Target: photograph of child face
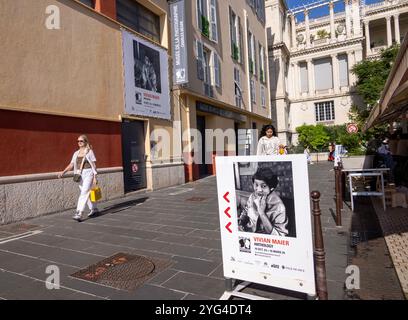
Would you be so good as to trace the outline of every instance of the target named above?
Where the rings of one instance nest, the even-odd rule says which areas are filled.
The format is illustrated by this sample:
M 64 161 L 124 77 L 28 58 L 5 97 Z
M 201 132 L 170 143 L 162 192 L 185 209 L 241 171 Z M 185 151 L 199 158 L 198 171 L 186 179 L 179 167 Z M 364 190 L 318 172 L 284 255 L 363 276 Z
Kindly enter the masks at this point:
M 235 172 L 238 213 L 238 231 L 267 234 L 281 236 L 296 237 L 294 215 L 293 184 L 291 166 L 290 162 L 282 163 L 265 162 L 263 163 L 253 163 L 251 167 L 247 168 L 237 163 L 238 168 Z M 288 190 L 284 190 L 285 186 L 289 186 Z

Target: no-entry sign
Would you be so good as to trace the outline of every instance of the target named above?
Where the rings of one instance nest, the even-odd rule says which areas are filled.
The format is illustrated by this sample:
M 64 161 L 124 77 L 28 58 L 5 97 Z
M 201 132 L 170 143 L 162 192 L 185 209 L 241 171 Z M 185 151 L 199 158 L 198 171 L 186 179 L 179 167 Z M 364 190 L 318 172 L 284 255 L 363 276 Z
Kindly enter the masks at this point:
M 357 124 L 351 123 L 352 124 L 348 124 L 347 127 L 347 132 L 351 134 L 352 133 L 356 133 L 358 132 L 358 128 Z

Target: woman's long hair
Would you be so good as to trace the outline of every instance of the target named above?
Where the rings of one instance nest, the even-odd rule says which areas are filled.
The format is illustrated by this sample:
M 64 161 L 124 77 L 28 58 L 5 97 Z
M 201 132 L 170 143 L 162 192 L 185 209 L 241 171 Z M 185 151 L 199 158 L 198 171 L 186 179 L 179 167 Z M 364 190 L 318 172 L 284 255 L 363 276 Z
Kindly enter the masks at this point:
M 88 137 L 84 134 L 81 134 L 79 137 L 83 139 L 85 143 L 86 146 L 84 146 L 90 150 L 92 150 L 92 146 L 89 141 Z
M 261 130 L 261 132 L 259 138 L 263 138 L 261 137 L 266 136 L 266 131 L 270 129 L 274 130 L 273 131 L 273 136 L 277 136 L 276 131 L 274 126 L 269 124 L 270 125 L 264 125 Z

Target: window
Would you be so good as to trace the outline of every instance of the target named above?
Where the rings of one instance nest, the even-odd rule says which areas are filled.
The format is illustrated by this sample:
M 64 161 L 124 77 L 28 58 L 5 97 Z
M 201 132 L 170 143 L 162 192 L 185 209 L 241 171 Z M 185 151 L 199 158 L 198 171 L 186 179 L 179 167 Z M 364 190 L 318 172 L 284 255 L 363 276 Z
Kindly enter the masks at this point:
M 217 0 L 197 0 L 197 16 L 198 26 L 204 36 L 215 42 L 218 42 L 218 37 L 217 14 Z
M 265 87 L 261 85 L 261 106 L 264 108 L 266 108 L 266 102 L 265 91 Z
M 231 55 L 234 60 L 240 63 L 242 62 L 242 29 L 241 24 L 240 17 L 235 14 L 233 10 L 229 6 L 229 13 L 230 29 L 231 51 Z
M 335 120 L 334 101 L 326 101 L 328 102 L 323 102 L 315 103 L 315 116 L 316 122 L 326 121 L 330 121 Z
M 256 69 L 257 68 L 256 61 L 256 55 L 255 38 L 253 34 L 248 30 L 248 48 L 249 70 L 250 74 L 256 75 L 257 74 Z
M 211 52 L 205 48 L 204 48 L 203 53 L 203 57 L 204 77 L 204 92 L 206 96 L 212 97 L 213 95 L 213 91 L 211 81 L 211 71 L 209 61 L 210 63 Z
M 221 66 L 220 59 L 217 53 L 216 52 L 212 52 L 212 81 L 213 85 L 214 85 L 220 88 L 221 86 Z
M 259 43 L 259 68 L 260 66 L 259 78 L 262 83 L 266 83 L 265 63 L 265 51 L 263 46 Z
M 256 94 L 255 90 L 256 90 L 255 86 L 255 82 L 252 78 L 250 81 L 251 100 L 255 105 L 256 101 Z
M 339 66 L 340 85 L 341 87 L 345 87 L 349 85 L 348 72 L 348 59 L 346 54 L 344 54 L 338 56 Z
M 234 68 L 234 82 L 235 98 L 235 102 L 237 107 L 241 107 L 242 105 L 242 93 L 240 75 L 240 71 L 236 68 Z
M 301 89 L 301 93 L 308 92 L 308 74 L 307 63 L 305 62 L 303 62 L 299 64 L 300 72 L 300 79 Z
M 246 0 L 246 1 L 250 7 L 254 10 L 259 20 L 264 23 L 265 21 L 265 1 L 263 0 Z
M 212 51 L 204 46 L 199 40 L 195 40 L 196 53 L 197 71 L 197 75 L 198 79 L 204 81 L 204 91 L 207 96 L 213 97 L 213 86 L 221 87 L 221 66 L 220 59 L 217 53 Z
M 205 70 L 204 53 L 204 49 L 203 45 L 200 41 L 196 40 L 196 51 L 197 57 L 196 55 L 197 63 L 197 75 L 198 79 L 203 80 L 205 79 Z
M 87 6 L 92 7 L 90 8 L 94 8 L 94 0 L 79 0 L 79 1 Z
M 160 42 L 160 17 L 135 1 L 131 0 L 116 0 L 117 16 L 117 21 L 130 28 L 136 31 L 157 42 Z
M 217 5 L 216 0 L 210 0 L 210 22 L 211 28 L 210 26 L 211 32 L 210 39 L 216 42 L 218 42 L 218 36 L 217 17 Z
M 326 90 L 334 88 L 333 87 L 333 82 L 332 63 L 332 59 L 330 58 L 322 58 L 324 59 L 319 59 L 314 61 L 315 77 L 315 85 L 316 83 L 315 89 L 318 91 Z

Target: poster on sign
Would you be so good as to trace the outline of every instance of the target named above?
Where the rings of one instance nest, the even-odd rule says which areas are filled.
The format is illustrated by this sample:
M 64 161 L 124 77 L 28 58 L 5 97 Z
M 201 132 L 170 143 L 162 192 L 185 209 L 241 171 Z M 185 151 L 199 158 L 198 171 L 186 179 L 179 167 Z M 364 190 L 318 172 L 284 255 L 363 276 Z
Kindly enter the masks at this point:
M 125 114 L 153 117 L 170 120 L 171 119 L 170 108 L 170 102 L 168 72 L 168 56 L 167 51 L 147 41 L 136 36 L 125 30 L 122 30 L 123 52 L 124 71 L 125 81 Z
M 225 277 L 281 288 L 313 295 L 316 293 L 314 267 L 308 173 L 306 156 L 302 155 L 270 156 L 254 156 L 216 157 L 218 198 L 224 273 Z

